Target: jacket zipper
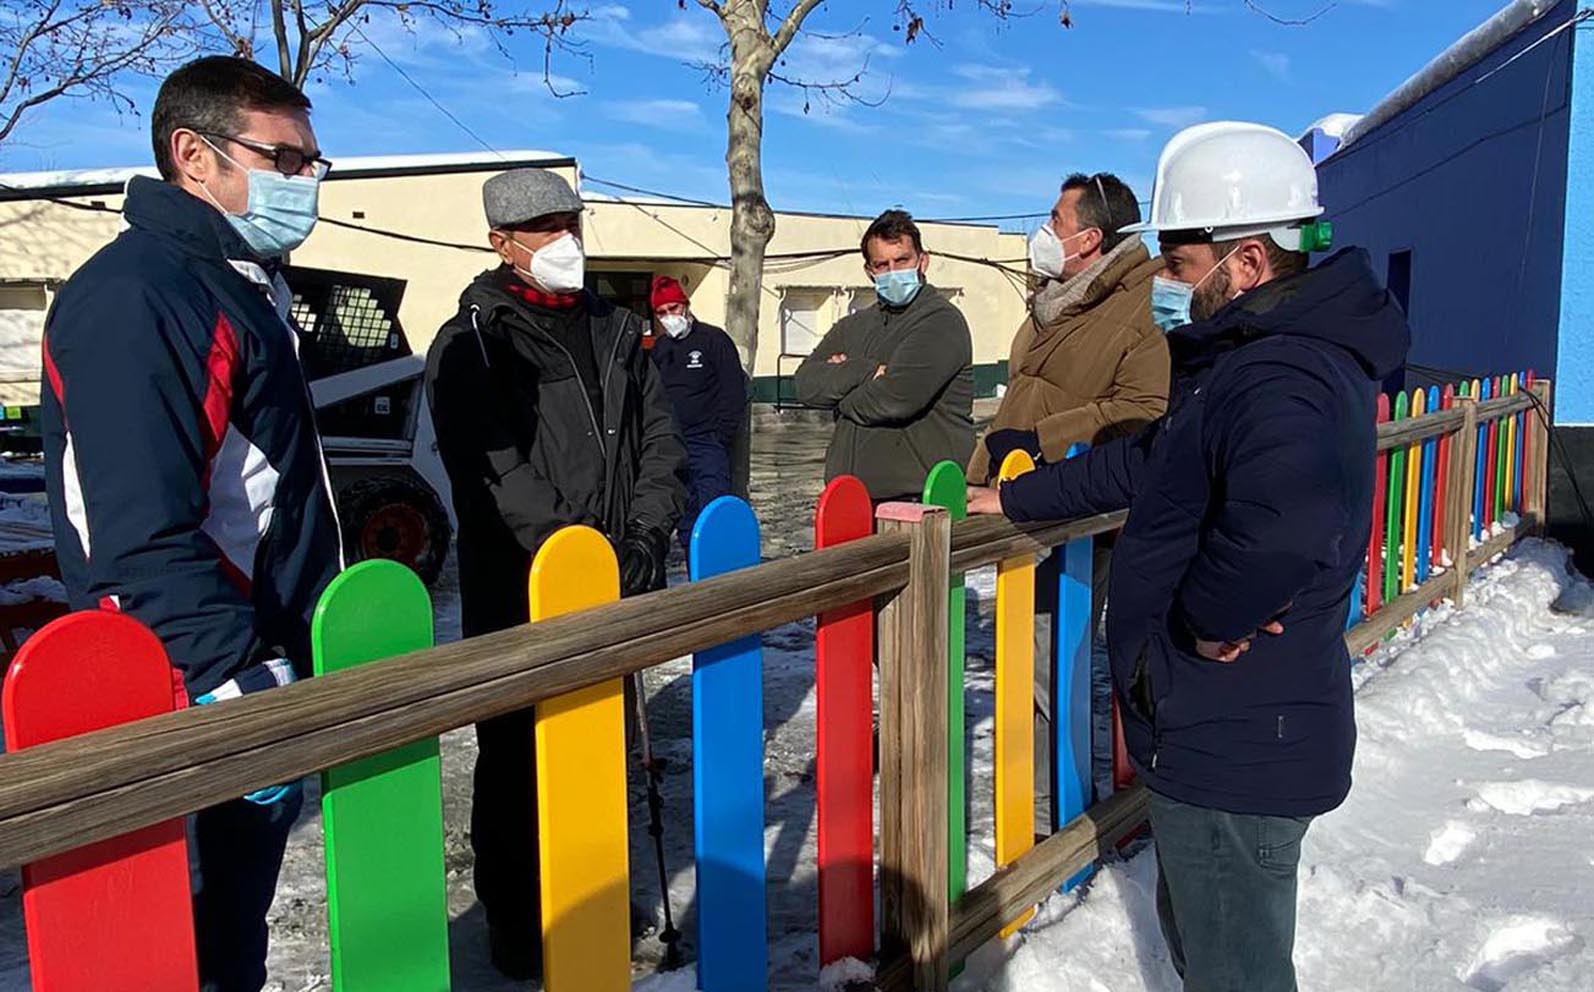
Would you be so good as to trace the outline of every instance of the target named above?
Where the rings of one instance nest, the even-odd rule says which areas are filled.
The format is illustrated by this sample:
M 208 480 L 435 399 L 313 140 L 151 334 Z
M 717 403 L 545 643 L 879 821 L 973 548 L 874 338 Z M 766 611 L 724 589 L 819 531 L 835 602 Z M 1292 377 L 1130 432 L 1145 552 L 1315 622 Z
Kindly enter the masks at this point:
M 602 428 L 586 391 L 583 387 L 581 391 L 584 407 L 588 411 L 590 421 L 594 427 L 596 440 L 606 463 L 608 454 Z M 552 335 L 544 331 L 528 321 L 526 325 L 544 337 L 563 353 L 569 361 L 579 384 L 580 372 L 574 361 L 573 354 Z M 603 384 L 607 387 L 607 376 Z
M 594 428 L 594 435 L 605 464 L 605 503 L 612 501 L 614 488 L 613 470 L 616 466 L 610 465 L 609 452 L 604 433 L 606 420 L 601 423 L 584 387 L 580 389 L 585 409 Z M 609 382 L 621 339 L 629 332 L 629 325 L 623 324 L 612 345 L 610 355 L 602 374 L 601 387 L 607 404 Z M 525 321 L 526 326 L 545 338 L 564 354 L 571 365 L 579 384 L 581 376 L 572 353 L 551 334 L 529 321 Z M 590 321 L 584 332 L 590 334 Z M 605 518 L 610 516 L 606 511 Z
M 615 489 L 614 476 L 618 466 L 609 462 L 607 446 L 601 433 L 607 426 L 607 409 L 610 399 L 609 385 L 621 340 L 629 333 L 629 323 L 623 322 L 613 341 L 609 358 L 603 369 L 601 380 L 601 390 L 605 407 L 604 423 L 600 427 L 600 443 L 604 448 L 606 468 L 605 489 L 605 498 L 612 510 Z M 612 517 L 612 513 L 606 513 L 606 517 Z M 629 520 L 624 524 L 629 529 Z M 589 411 L 591 405 L 588 399 Z

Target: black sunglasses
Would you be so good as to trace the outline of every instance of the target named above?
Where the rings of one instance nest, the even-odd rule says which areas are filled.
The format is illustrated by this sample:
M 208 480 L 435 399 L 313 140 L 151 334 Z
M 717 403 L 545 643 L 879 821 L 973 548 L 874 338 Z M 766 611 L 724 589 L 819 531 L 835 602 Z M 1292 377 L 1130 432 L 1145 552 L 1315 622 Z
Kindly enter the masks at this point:
M 318 154 L 308 155 L 300 148 L 288 145 L 270 145 L 216 132 L 196 132 L 205 137 L 228 141 L 249 149 L 271 159 L 275 170 L 285 176 L 299 176 L 308 165 L 312 170 L 312 176 L 318 180 L 325 178 L 332 165 L 331 161 Z

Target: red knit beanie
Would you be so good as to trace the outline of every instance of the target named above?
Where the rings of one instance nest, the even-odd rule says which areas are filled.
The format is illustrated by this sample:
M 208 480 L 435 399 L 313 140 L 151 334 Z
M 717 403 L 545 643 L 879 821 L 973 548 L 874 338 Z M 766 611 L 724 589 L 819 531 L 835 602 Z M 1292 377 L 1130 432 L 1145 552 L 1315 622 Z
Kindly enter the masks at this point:
M 650 302 L 653 310 L 657 311 L 660 307 L 674 303 L 689 305 L 689 299 L 679 282 L 669 276 L 660 276 L 653 279 Z

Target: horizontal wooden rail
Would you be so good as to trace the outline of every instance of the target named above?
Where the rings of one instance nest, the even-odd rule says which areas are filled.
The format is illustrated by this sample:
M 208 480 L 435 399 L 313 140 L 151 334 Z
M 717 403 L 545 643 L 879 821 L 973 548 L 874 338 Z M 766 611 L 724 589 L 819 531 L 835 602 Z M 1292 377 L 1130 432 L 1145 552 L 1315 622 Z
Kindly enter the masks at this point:
M 585 612 L 417 652 L 237 700 L 214 704 L 0 756 L 0 865 L 11 866 L 209 806 L 275 782 L 286 781 L 516 709 L 762 630 L 899 588 L 906 582 L 908 543 L 902 537 L 880 536 Z
M 1447 573 L 1429 579 L 1417 588 L 1384 605 L 1371 617 L 1356 626 L 1345 635 L 1347 649 L 1353 658 L 1359 657 L 1417 614 L 1450 593 L 1455 585 L 1455 580 Z
M 991 939 L 1024 910 L 1045 901 L 1064 882 L 1114 849 L 1117 843 L 1145 823 L 1149 808 L 1149 794 L 1143 786 L 1135 785 L 1089 808 L 1085 813 L 968 892 L 952 909 L 947 956 L 950 961 L 963 961 Z M 912 988 L 911 967 L 905 957 L 896 957 L 882 964 L 876 983 L 883 992 L 908 992 Z
M 1456 579 L 1448 572 L 1431 578 L 1421 585 L 1390 602 L 1346 634 L 1347 647 L 1353 658 L 1360 656 L 1391 633 L 1434 603 L 1452 594 L 1456 586 Z M 1525 518 L 1518 525 L 1505 530 L 1468 553 L 1466 567 L 1469 575 L 1512 546 L 1516 541 L 1536 531 L 1537 521 Z
M 1012 558 L 1052 551 L 1076 539 L 1116 530 L 1122 526 L 1127 516 L 1126 510 L 1058 523 L 1014 525 L 998 516 L 980 516 L 957 522 L 952 529 L 951 570 L 955 573 L 993 565 Z
M 908 541 L 900 536 L 881 535 L 571 616 L 441 646 L 284 687 L 276 691 L 146 720 L 0 756 L 0 865 L 14 866 L 216 804 L 244 793 L 374 754 L 808 616 L 900 589 L 906 582 Z M 995 516 L 960 522 L 955 529 L 959 568 L 973 567 L 1118 526 L 1122 514 L 1066 523 L 1016 526 Z
M 1521 392 L 1511 395 L 1480 401 L 1477 408 L 1477 418 L 1480 423 L 1499 419 L 1532 409 L 1536 406 L 1533 397 L 1526 392 Z
M 1381 452 L 1414 444 L 1429 439 L 1458 431 L 1462 427 L 1463 414 L 1458 408 L 1406 419 L 1389 421 L 1378 425 L 1377 451 Z
M 1417 417 L 1386 422 L 1378 426 L 1377 450 L 1381 452 L 1414 444 L 1432 438 L 1454 433 L 1461 428 L 1463 415 L 1460 409 L 1450 409 L 1422 415 Z M 1481 425 L 1493 420 L 1502 419 L 1533 408 L 1534 400 L 1526 392 L 1477 403 L 1477 423 Z
M 1538 532 L 1541 522 L 1531 517 L 1523 517 L 1516 526 L 1504 528 L 1501 533 L 1485 541 L 1478 547 L 1470 550 L 1468 554 L 1468 567 L 1469 573 L 1478 569 L 1509 549 L 1519 540 Z

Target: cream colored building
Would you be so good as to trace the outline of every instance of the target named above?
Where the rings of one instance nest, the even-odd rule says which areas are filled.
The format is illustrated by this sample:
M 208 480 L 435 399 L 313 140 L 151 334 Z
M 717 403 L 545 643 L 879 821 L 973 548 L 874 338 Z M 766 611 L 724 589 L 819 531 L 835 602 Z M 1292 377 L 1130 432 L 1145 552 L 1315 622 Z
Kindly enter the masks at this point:
M 532 166 L 553 169 L 580 186 L 575 159 L 529 150 L 496 156 L 442 155 L 339 159 L 321 191 L 322 224 L 293 258 L 294 265 L 358 273 L 402 281 L 401 323 L 413 351 L 424 352 L 440 324 L 454 314 L 460 289 L 495 260 L 486 249 L 479 188 L 484 180 L 505 169 Z M 0 175 L 0 403 L 36 403 L 40 330 L 53 289 L 119 230 L 122 190 L 130 176 L 153 168 Z M 584 238 L 589 258 L 589 285 L 603 296 L 645 312 L 647 283 L 656 275 L 671 275 L 684 283 L 700 320 L 723 325 L 731 209 L 650 199 L 620 199 L 585 190 Z M 772 400 L 781 375 L 788 376 L 836 320 L 875 299 L 857 248 L 869 217 L 780 213 L 766 266 L 755 381 L 757 399 Z M 933 258 L 929 277 L 965 313 L 973 333 L 978 392 L 988 396 L 1002 377 L 1010 341 L 1024 315 L 1024 239 L 989 226 L 931 223 L 921 225 Z

